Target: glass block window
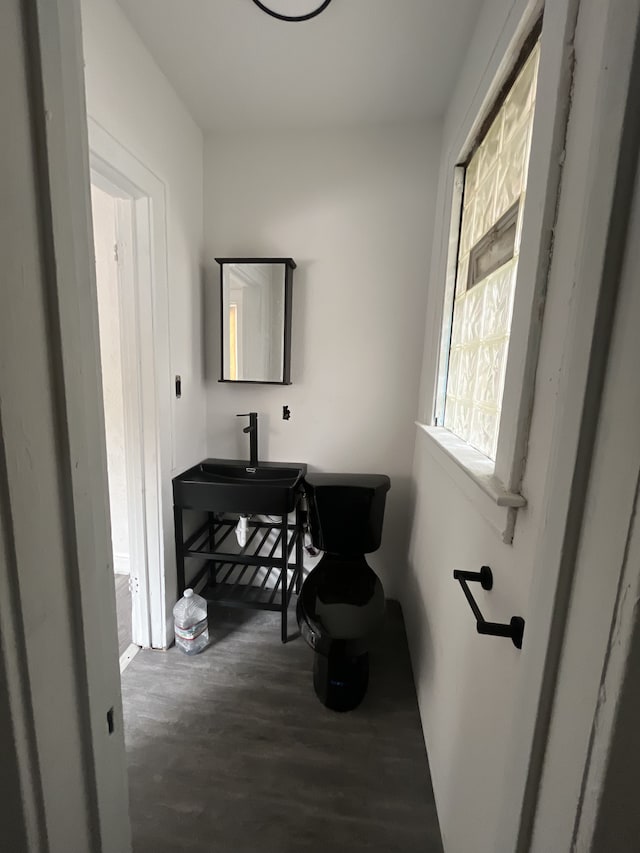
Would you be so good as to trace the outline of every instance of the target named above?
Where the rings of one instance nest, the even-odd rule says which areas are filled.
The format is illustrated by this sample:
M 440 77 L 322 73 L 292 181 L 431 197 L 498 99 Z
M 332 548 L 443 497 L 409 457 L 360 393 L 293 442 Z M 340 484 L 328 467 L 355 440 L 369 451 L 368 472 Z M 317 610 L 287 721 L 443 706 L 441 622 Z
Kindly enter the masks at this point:
M 535 100 L 539 50 L 538 41 L 521 67 L 485 134 L 466 164 L 458 252 L 444 419 L 445 426 L 491 459 L 495 459 L 518 261 Z

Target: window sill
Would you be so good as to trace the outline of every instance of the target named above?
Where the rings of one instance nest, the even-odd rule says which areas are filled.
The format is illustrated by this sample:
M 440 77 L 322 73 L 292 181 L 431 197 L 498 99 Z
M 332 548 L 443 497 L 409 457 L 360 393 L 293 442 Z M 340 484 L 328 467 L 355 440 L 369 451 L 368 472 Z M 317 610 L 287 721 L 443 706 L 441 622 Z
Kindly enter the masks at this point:
M 461 490 L 465 496 L 500 535 L 504 543 L 512 544 L 516 513 L 519 508 L 526 506 L 526 499 L 520 494 L 508 491 L 494 474 L 494 463 L 489 459 L 445 428 L 432 426 L 416 421 L 416 425 L 426 437 L 426 445 L 429 452 Z

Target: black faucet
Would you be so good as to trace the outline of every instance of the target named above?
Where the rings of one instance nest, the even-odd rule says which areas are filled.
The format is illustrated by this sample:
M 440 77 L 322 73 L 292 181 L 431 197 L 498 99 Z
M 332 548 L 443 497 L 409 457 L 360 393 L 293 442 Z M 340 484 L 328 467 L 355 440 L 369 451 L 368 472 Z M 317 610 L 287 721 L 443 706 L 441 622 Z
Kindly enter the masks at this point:
M 243 429 L 243 433 L 249 433 L 250 439 L 250 467 L 254 468 L 258 468 L 258 425 L 257 423 L 258 415 L 255 411 L 250 413 L 238 414 L 237 417 L 249 417 L 249 425 Z

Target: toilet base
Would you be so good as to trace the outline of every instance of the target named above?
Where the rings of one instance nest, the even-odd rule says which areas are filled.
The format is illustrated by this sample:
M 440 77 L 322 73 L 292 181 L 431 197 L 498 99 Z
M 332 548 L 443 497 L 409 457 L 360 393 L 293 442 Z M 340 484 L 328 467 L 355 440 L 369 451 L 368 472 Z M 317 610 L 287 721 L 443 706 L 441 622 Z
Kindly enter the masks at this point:
M 340 712 L 344 712 L 352 710 L 360 704 L 366 693 L 368 685 L 369 667 L 369 653 L 351 657 L 332 650 L 328 656 L 315 652 L 314 657 L 313 680 L 316 694 L 321 702 L 329 709 Z

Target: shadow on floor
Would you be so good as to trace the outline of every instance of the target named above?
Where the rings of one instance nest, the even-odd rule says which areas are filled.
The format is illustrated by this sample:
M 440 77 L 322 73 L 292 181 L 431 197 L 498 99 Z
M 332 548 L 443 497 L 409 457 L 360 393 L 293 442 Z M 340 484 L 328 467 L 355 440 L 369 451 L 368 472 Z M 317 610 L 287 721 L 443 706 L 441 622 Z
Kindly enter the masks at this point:
M 258 615 L 258 611 L 236 607 L 226 607 L 210 603 L 208 608 L 210 632 L 210 643 L 208 648 L 222 644 L 234 634 L 241 633 L 251 629 L 251 624 Z M 290 612 L 288 623 L 288 643 L 299 639 L 301 635 L 296 622 L 292 622 Z M 277 613 L 278 627 L 280 624 L 280 615 Z M 295 609 L 291 603 L 290 610 Z M 270 613 L 272 618 L 276 613 Z

